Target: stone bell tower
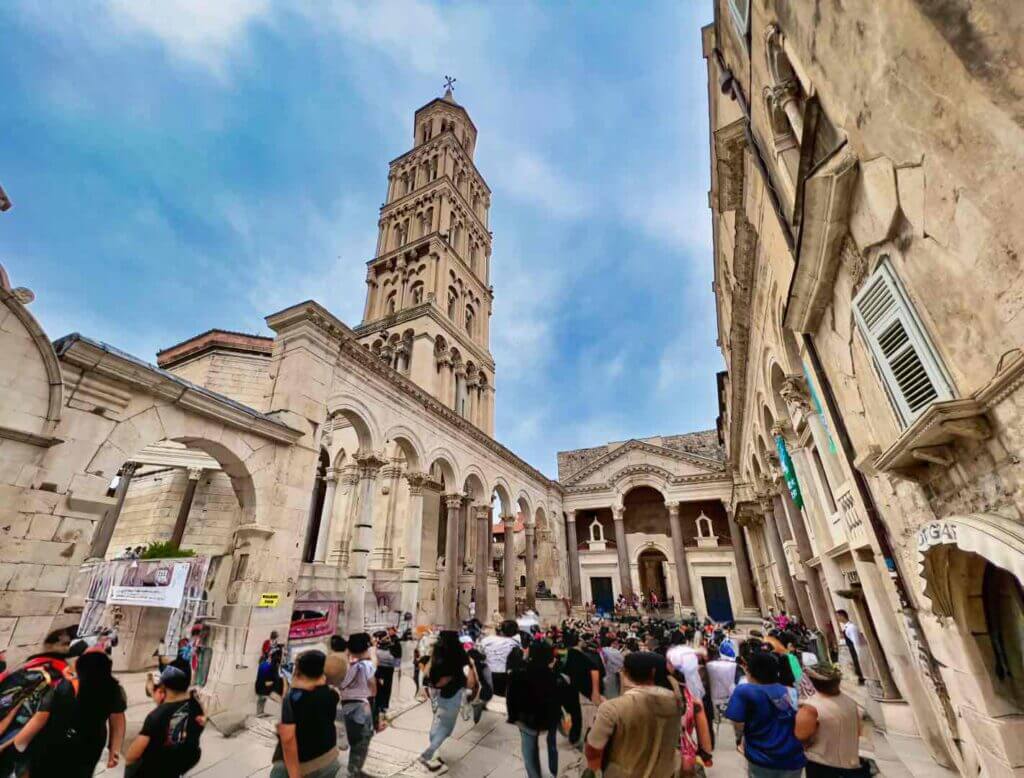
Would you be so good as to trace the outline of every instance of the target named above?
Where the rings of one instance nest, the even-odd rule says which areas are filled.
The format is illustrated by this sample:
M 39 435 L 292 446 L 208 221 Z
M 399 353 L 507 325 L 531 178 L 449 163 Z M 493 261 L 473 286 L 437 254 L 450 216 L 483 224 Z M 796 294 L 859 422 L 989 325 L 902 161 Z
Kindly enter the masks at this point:
M 361 342 L 384 360 L 488 434 L 493 434 L 494 361 L 489 350 L 489 326 L 493 297 L 489 281 L 492 237 L 487 226 L 491 192 L 473 162 L 477 131 L 466 110 L 455 101 L 450 87 L 441 98 L 435 98 L 415 112 L 413 148 L 390 163 L 386 201 L 381 208 L 376 256 L 368 262 L 366 301 L 363 322 L 356 330 Z

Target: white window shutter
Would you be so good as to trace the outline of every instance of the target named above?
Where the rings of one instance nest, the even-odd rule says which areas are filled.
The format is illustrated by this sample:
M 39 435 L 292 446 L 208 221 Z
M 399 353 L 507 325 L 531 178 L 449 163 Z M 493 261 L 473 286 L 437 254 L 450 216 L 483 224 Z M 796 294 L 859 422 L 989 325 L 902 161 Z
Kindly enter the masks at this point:
M 888 258 L 884 257 L 874 272 L 854 299 L 854 310 L 856 322 L 871 352 L 888 394 L 904 427 L 909 426 L 933 401 L 952 399 L 950 383 L 926 334 L 891 268 Z

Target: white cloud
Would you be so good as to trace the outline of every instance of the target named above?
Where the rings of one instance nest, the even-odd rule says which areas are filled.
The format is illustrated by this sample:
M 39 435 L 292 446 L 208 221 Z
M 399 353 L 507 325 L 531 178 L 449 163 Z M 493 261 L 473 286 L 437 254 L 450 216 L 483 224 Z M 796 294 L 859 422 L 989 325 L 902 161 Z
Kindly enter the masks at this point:
M 623 203 L 621 212 L 627 224 L 633 224 L 649 237 L 673 249 L 696 252 L 703 258 L 709 255 L 711 247 L 711 226 L 706 191 L 700 188 L 679 183 L 660 187 L 649 186 L 630 192 Z
M 107 0 L 107 9 L 115 23 L 125 32 L 147 34 L 157 39 L 165 48 L 169 56 L 202 67 L 221 79 L 227 79 L 229 61 L 246 47 L 246 39 L 251 25 L 256 21 L 266 17 L 271 10 L 270 0 Z
M 504 153 L 498 152 L 503 161 L 490 175 L 495 193 L 504 194 L 532 205 L 548 214 L 563 218 L 580 218 L 590 210 L 590 199 L 582 187 L 561 172 L 538 153 L 532 150 L 511 148 Z

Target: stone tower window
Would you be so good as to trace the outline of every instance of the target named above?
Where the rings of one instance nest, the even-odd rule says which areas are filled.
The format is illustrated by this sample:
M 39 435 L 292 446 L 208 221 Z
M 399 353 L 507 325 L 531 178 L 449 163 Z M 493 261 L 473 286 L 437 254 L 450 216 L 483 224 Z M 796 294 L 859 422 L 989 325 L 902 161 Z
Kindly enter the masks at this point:
M 456 315 L 458 300 L 458 295 L 455 289 L 450 287 L 448 291 L 447 314 L 450 319 L 454 320 Z
M 418 282 L 413 285 L 411 292 L 412 305 L 420 305 L 423 301 L 423 292 L 424 288 L 422 282 Z
M 471 306 L 467 306 L 466 310 L 465 329 L 468 334 L 472 336 L 474 333 L 474 320 L 475 316 L 473 308 Z

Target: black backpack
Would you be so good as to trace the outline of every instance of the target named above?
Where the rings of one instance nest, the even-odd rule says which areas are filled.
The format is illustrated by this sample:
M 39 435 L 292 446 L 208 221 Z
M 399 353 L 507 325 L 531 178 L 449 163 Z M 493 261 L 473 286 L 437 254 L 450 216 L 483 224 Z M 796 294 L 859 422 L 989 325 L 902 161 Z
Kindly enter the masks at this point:
M 160 761 L 181 775 L 197 764 L 201 756 L 199 741 L 202 729 L 196 719 L 198 713 L 192 699 L 181 702 L 169 719 L 166 733 L 160 755 Z

